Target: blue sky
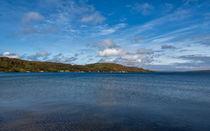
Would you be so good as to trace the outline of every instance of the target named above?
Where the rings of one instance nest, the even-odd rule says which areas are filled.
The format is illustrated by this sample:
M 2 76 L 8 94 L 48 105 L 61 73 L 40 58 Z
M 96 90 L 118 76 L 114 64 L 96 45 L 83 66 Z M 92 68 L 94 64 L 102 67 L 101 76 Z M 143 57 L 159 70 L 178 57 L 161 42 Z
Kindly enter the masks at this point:
M 132 66 L 142 67 L 147 69 L 168 71 L 173 70 L 177 71 L 188 70 L 201 70 L 210 69 L 210 4 L 209 0 L 107 0 L 105 1 L 99 0 L 22 0 L 0 0 L 0 56 L 30 60 L 41 61 L 48 61 L 75 64 L 86 64 L 100 62 L 109 62 Z

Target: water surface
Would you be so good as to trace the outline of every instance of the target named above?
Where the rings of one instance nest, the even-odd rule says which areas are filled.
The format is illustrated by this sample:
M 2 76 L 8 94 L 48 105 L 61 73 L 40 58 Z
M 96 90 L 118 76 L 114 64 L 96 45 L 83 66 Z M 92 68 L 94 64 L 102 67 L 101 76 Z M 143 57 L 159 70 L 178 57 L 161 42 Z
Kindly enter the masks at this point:
M 0 130 L 12 130 L 17 131 L 30 130 L 34 131 L 51 130 L 70 130 L 75 131 L 79 130 L 92 131 L 127 130 L 131 131 L 142 130 L 156 131 L 177 130 L 181 130 L 210 131 L 210 73 L 0 73 Z

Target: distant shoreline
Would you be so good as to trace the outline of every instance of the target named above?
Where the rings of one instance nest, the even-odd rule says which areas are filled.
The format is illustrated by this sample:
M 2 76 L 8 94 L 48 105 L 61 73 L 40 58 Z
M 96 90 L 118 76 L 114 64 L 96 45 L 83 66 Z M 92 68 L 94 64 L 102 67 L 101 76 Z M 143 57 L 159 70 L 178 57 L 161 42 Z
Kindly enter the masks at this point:
M 75 65 L 60 63 L 50 62 L 30 61 L 12 58 L 4 57 L 0 57 L 0 73 L 15 72 L 27 72 L 25 73 L 34 72 L 36 73 L 41 72 L 39 73 L 44 72 L 95 72 L 118 73 L 125 73 L 134 72 L 138 73 L 145 72 L 188 72 L 210 72 L 210 70 L 205 70 L 185 71 L 154 71 L 136 67 L 125 66 L 123 65 L 112 63 L 98 63 L 83 65 Z
M 190 73 L 194 74 L 199 73 L 210 73 L 209 71 L 204 72 L 206 71 L 160 71 L 146 72 L 78 72 L 74 71 L 76 72 L 0 72 L 0 74 L 3 73 L 9 73 L 7 74 L 12 73 L 18 73 L 16 74 L 21 73 L 27 74 L 32 73 L 40 73 L 38 74 L 47 73 L 96 73 L 101 74 L 99 73 L 104 74 L 102 73 L 113 74 L 111 73 L 116 74 L 114 73 L 119 74 L 129 74 L 136 73 L 134 74 L 149 73 L 160 73 L 164 74 L 171 73 L 177 74 L 175 73 L 179 74 L 180 73 Z
M 147 70 L 142 68 L 126 66 L 118 64 L 112 63 L 98 63 L 83 65 L 74 65 L 61 63 L 49 62 L 32 61 L 28 61 L 19 59 L 4 57 L 0 57 L 0 72 L 119 72 L 123 73 L 128 72 L 153 72 L 155 71 Z

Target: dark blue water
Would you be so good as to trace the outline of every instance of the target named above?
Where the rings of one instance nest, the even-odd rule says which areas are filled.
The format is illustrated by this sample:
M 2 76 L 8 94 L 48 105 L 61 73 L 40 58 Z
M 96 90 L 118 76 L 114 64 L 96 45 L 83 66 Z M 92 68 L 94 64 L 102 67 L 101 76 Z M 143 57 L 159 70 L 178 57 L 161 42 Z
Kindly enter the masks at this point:
M 96 131 L 127 130 L 131 131 L 142 130 L 156 131 L 177 130 L 181 130 L 210 131 L 210 73 L 0 73 L 0 130 L 12 130 L 16 131 L 29 130 L 39 131 L 46 130 L 73 130 Z

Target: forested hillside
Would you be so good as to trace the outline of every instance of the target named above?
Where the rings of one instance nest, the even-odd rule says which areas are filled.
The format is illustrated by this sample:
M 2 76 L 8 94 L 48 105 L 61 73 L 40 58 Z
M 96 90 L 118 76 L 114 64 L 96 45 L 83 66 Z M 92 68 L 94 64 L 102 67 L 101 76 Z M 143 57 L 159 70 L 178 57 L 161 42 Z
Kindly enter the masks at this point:
M 4 57 L 0 57 L 0 72 L 150 72 L 149 70 L 145 70 L 141 68 L 133 67 L 129 67 L 117 64 L 111 63 L 99 63 L 84 65 L 75 65 L 59 63 L 47 62 L 29 61 L 17 59 L 10 58 Z

